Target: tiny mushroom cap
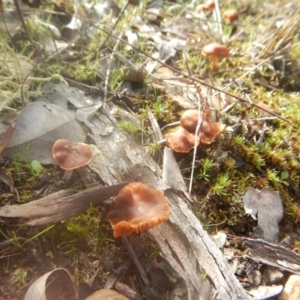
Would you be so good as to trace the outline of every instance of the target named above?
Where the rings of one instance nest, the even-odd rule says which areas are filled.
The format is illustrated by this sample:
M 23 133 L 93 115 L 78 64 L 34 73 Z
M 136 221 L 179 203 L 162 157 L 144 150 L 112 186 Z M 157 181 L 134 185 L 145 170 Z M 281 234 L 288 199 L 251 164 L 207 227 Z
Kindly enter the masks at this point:
M 202 9 L 205 11 L 212 11 L 215 7 L 215 0 L 209 0 L 207 1 L 202 5 Z
M 238 11 L 234 9 L 229 9 L 224 12 L 222 16 L 224 20 L 231 24 L 233 24 L 238 18 Z
M 227 47 L 217 43 L 212 43 L 205 46 L 202 51 L 202 54 L 206 56 L 214 56 L 220 58 L 225 58 L 229 56 L 229 50 Z
M 199 118 L 199 113 L 197 110 L 189 109 L 190 110 L 186 110 L 182 115 L 180 119 L 180 125 L 190 132 L 193 133 L 195 133 Z M 200 111 L 200 115 L 201 117 L 201 113 Z
M 218 135 L 224 131 L 225 127 L 225 125 L 217 122 L 211 122 L 210 119 L 210 110 L 208 107 L 208 109 L 201 113 L 202 119 L 202 121 L 199 133 L 199 139 L 201 143 L 208 144 L 212 143 Z M 198 116 L 199 114 L 197 110 L 188 110 L 183 113 L 183 114 L 180 120 L 180 122 L 181 126 L 185 128 L 187 130 L 192 133 L 195 133 L 196 128 L 198 121 Z
M 52 148 L 52 153 L 55 160 L 63 170 L 72 170 L 81 167 L 85 166 L 91 161 L 93 154 L 92 150 L 90 146 L 84 143 L 78 143 L 73 145 L 68 141 L 64 139 L 58 139 L 54 144 Z
M 210 109 L 208 108 L 204 113 L 203 111 L 202 117 L 203 119 L 200 131 L 199 136 L 200 141 L 205 144 L 209 144 L 213 142 L 218 135 L 224 131 L 226 126 L 223 124 L 216 122 L 210 122 Z
M 182 126 L 178 126 L 173 129 L 173 131 L 167 134 L 166 135 L 166 146 L 172 149 L 177 152 L 184 153 L 188 153 L 195 145 L 195 135 L 187 130 L 183 127 Z
M 229 56 L 229 50 L 227 47 L 217 43 L 212 43 L 205 46 L 202 51 L 202 54 L 206 56 L 210 56 L 212 60 L 211 63 L 211 69 L 215 71 L 217 59 L 220 58 L 225 58 Z
M 114 237 L 126 236 L 146 230 L 150 229 L 169 219 L 170 213 L 170 209 L 167 200 L 161 191 L 141 182 L 133 182 L 124 187 L 118 194 L 111 206 L 108 216 L 109 221 L 114 230 Z

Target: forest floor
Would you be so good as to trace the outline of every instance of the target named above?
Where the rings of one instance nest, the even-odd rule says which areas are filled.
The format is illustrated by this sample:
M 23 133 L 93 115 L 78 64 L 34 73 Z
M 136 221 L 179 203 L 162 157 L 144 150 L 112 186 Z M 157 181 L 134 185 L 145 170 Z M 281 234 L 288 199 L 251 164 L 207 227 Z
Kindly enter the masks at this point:
M 88 101 L 98 99 L 106 106 L 118 121 L 118 127 L 143 147 L 158 165 L 162 165 L 163 142 L 159 139 L 148 116 L 151 111 L 165 137 L 172 133 L 174 127 L 167 124 L 179 121 L 184 111 L 194 109 L 204 112 L 202 125 L 224 124 L 224 131 L 216 133 L 206 144 L 203 132 L 199 146 L 183 153 L 175 152 L 175 157 L 192 200 L 188 205 L 210 235 L 224 233 L 226 237 L 221 247 L 230 249 L 239 259 L 232 264 L 236 270 L 247 250 L 234 244 L 234 237 L 257 237 L 276 244 L 289 237 L 289 248 L 297 254 L 300 250 L 299 222 L 300 218 L 300 92 L 300 1 L 215 1 L 215 8 L 209 9 L 205 3 L 190 1 L 153 1 L 149 3 L 131 0 L 127 3 L 121 0 L 100 2 L 44 1 L 33 0 L 17 5 L 1 0 L 0 42 L 0 111 L 1 133 L 32 102 L 46 99 L 65 103 L 64 109 L 75 110 L 78 103 L 87 105 Z M 125 290 L 133 293 L 132 299 L 175 299 L 172 293 L 176 285 L 173 279 L 166 275 L 159 247 L 147 234 L 133 236 L 129 240 L 151 279 L 151 288 L 146 289 L 136 270 L 131 264 L 121 239 L 115 239 L 107 217 L 111 200 L 72 218 L 51 225 L 34 227 L 20 224 L 20 220 L 0 218 L 0 299 L 23 299 L 28 288 L 38 277 L 56 268 L 66 268 L 72 276 L 78 299 L 85 299 L 88 294 L 107 285 L 108 277 L 124 266 L 118 281 L 126 284 Z M 15 148 L 3 137 L 0 144 L 4 154 L 1 164 L 0 207 L 27 203 L 68 188 L 78 192 L 106 183 L 91 168 L 87 179 L 82 174 L 74 173 L 69 181 L 61 182 L 63 172 L 41 148 L 36 158 L 29 150 L 35 136 L 24 127 L 21 136 L 28 136 L 26 141 L 17 141 Z M 269 205 L 254 204 L 252 215 L 258 213 L 258 221 L 246 213 L 245 196 L 250 187 L 261 191 L 261 201 L 265 191 L 278 193 L 279 197 L 272 196 Z M 220 43 L 228 48 L 230 56 L 218 59 L 214 68 L 211 58 L 203 54 L 202 49 L 209 43 Z M 99 113 L 100 107 L 96 107 L 81 118 L 83 141 L 93 145 L 89 117 Z M 246 289 L 265 284 L 264 279 L 255 283 L 245 271 L 236 275 Z M 273 234 L 269 235 L 260 232 L 264 218 L 272 217 L 267 226 Z M 227 10 L 235 10 L 239 17 L 231 23 L 224 15 Z M 53 121 L 46 133 L 63 129 Z M 284 286 L 289 274 L 285 272 L 277 283 Z M 35 119 L 39 111 L 30 110 L 28 119 Z M 264 266 L 258 263 L 253 268 L 262 274 Z M 284 215 L 277 218 L 278 208 L 283 207 Z M 63 130 L 66 136 L 73 131 L 71 127 Z M 120 164 L 120 172 L 128 173 L 119 162 L 112 162 Z M 80 91 L 85 102 L 80 102 Z

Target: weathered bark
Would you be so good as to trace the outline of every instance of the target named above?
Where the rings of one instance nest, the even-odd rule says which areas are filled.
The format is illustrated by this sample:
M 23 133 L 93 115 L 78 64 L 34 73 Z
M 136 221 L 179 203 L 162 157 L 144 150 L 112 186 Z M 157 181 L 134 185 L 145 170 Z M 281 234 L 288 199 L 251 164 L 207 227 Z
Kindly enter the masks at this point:
M 90 122 L 98 129 L 99 134 L 92 136 L 96 144 L 95 155 L 91 167 L 101 178 L 108 185 L 115 184 L 124 180 L 133 181 L 141 181 L 158 188 L 163 189 L 171 207 L 171 216 L 169 221 L 151 230 L 150 233 L 159 245 L 164 256 L 180 277 L 182 277 L 187 287 L 188 299 L 198 299 L 201 288 L 201 274 L 206 274 L 218 293 L 218 298 L 224 300 L 244 299 L 249 299 L 249 297 L 234 275 L 232 270 L 221 252 L 202 227 L 199 221 L 188 207 L 177 191 L 168 182 L 168 180 L 162 181 L 162 171 L 149 155 L 145 151 L 142 146 L 137 145 L 129 136 L 118 130 L 116 120 L 111 116 L 109 112 L 103 109 L 101 114 Z M 115 128 L 108 134 L 107 128 Z M 170 155 L 168 148 L 166 151 L 168 156 Z
M 25 222 L 28 225 L 36 226 L 37 225 L 53 224 L 58 222 L 78 215 L 84 212 L 93 205 L 94 206 L 100 205 L 102 202 L 111 197 L 116 196 L 123 187 L 129 183 L 126 182 L 106 187 L 96 187 L 88 191 L 85 191 L 74 194 L 74 191 L 70 190 L 66 190 L 60 191 L 40 199 L 20 205 L 8 205 L 0 208 L 0 217 L 5 218 L 18 218 Z
M 243 246 L 249 248 L 248 256 L 252 259 L 261 263 L 267 264 L 295 274 L 300 275 L 300 255 L 291 250 L 281 246 L 281 245 L 269 243 L 260 239 L 240 238 L 235 239 L 242 242 Z

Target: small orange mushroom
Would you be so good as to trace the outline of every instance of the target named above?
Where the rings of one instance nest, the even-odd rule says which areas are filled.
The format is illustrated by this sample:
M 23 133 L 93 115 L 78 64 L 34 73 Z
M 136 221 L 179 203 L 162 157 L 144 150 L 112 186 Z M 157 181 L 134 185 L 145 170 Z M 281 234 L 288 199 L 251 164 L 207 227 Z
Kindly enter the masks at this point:
M 173 131 L 167 134 L 166 135 L 166 146 L 167 146 L 177 152 L 184 153 L 188 153 L 195 145 L 195 135 L 187 130 L 183 127 L 182 126 L 178 126 L 173 129 Z
M 203 11 L 207 11 L 211 12 L 215 7 L 215 0 L 210 0 L 206 1 L 203 5 L 202 3 L 201 7 Z
M 202 51 L 202 54 L 206 56 L 210 56 L 211 58 L 211 69 L 213 72 L 216 68 L 217 64 L 217 59 L 220 58 L 227 58 L 229 55 L 229 50 L 227 47 L 217 43 L 212 43 L 205 46 Z
M 208 144 L 212 143 L 217 136 L 222 132 L 224 131 L 225 127 L 225 125 L 217 122 L 211 122 L 210 119 L 210 109 L 208 108 L 205 112 L 201 113 L 202 119 L 202 123 L 200 129 L 199 135 L 199 139 L 202 143 L 207 144 Z M 197 110 L 188 110 L 183 113 L 183 114 L 180 120 L 180 123 L 182 127 L 183 127 L 191 133 L 195 133 L 198 122 L 198 118 L 199 114 Z
M 232 24 L 238 19 L 238 11 L 234 9 L 228 9 L 230 10 L 226 10 L 222 15 L 222 17 L 227 23 Z
M 63 181 L 66 181 L 70 179 L 73 170 L 82 167 L 86 166 L 91 160 L 93 156 L 92 150 L 90 146 L 84 143 L 77 143 L 73 145 L 68 141 L 64 139 L 58 139 L 54 144 L 52 148 L 52 153 L 54 159 L 65 172 L 62 178 Z
M 187 109 L 182 115 L 180 119 L 180 125 L 190 132 L 191 133 L 195 133 L 199 118 L 199 114 L 200 115 L 201 117 L 202 113 L 198 114 L 200 113 L 196 110 L 191 109 Z
M 161 191 L 141 182 L 135 182 L 129 184 L 122 189 L 112 203 L 108 216 L 109 221 L 114 230 L 114 237 L 126 236 L 146 230 L 148 230 L 169 219 L 170 213 L 170 209 L 167 200 Z
M 223 124 L 216 122 L 210 122 L 210 109 L 207 109 L 202 115 L 203 120 L 201 126 L 199 136 L 200 141 L 205 144 L 209 144 L 213 142 L 218 135 L 224 131 L 226 126 Z

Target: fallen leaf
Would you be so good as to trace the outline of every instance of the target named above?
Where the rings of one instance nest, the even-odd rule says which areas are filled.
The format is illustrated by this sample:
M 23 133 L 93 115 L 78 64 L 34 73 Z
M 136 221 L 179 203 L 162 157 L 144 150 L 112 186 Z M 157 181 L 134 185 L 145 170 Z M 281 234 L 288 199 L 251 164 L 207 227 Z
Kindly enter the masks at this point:
M 252 218 L 256 219 L 256 215 L 258 220 L 258 225 L 254 230 L 257 235 L 266 241 L 278 243 L 279 228 L 278 224 L 283 216 L 283 205 L 280 197 L 278 193 L 274 191 L 270 188 L 265 188 L 261 190 L 254 189 L 253 187 L 249 187 L 248 190 L 243 199 L 245 212 L 248 214 L 251 214 Z
M 42 101 L 37 101 L 28 105 L 15 120 L 16 128 L 6 148 L 3 152 L 3 155 L 11 158 L 18 152 L 23 154 L 22 160 L 30 162 L 36 160 L 43 164 L 47 164 L 54 163 L 51 150 L 55 141 L 59 139 L 66 139 L 72 143 L 84 142 L 86 134 L 80 124 L 75 118 L 75 114 L 71 111 L 54 104 L 50 104 Z
M 57 268 L 45 274 L 32 283 L 25 295 L 24 300 L 55 300 L 59 299 L 66 300 L 73 300 L 77 299 L 76 296 L 71 276 L 67 270 L 62 268 Z

